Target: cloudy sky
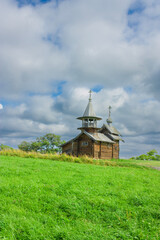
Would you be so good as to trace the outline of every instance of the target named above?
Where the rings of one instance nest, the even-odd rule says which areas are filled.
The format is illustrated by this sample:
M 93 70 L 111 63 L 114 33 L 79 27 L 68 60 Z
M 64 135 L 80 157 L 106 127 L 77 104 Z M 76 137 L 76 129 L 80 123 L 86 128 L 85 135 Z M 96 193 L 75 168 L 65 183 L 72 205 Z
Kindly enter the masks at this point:
M 125 143 L 121 143 L 121 157 L 129 157 L 138 155 L 153 149 L 160 150 L 160 0 L 154 0 L 47 0 L 0 0 L 0 143 L 15 147 L 23 140 L 30 141 L 49 132 L 61 135 L 63 139 L 68 140 L 80 133 L 77 129 L 82 123 L 75 118 L 82 115 L 88 102 L 88 92 L 91 88 L 93 92 L 92 96 L 95 113 L 104 119 L 99 122 L 99 126 L 104 124 L 108 115 L 108 106 L 112 105 L 112 113 L 113 125 L 122 133 Z

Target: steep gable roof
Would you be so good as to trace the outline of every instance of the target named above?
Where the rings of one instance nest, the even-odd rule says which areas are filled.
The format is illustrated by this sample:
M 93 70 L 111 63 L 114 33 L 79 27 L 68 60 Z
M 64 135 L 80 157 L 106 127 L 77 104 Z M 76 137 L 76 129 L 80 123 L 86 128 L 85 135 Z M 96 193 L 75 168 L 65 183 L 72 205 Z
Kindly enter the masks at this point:
M 120 132 L 113 126 L 112 125 L 104 124 L 102 127 L 102 129 L 106 128 L 110 134 L 113 134 L 121 136 Z
M 74 138 L 61 145 L 61 147 L 69 143 L 70 142 L 74 141 L 80 137 L 80 136 L 84 134 L 86 135 L 93 140 L 96 141 L 111 143 L 116 143 L 113 141 L 108 137 L 102 133 L 89 133 L 85 131 L 82 132 Z
M 110 143 L 114 143 L 114 141 L 113 141 L 108 137 L 102 133 L 97 132 L 95 133 L 91 133 L 85 132 L 85 134 L 94 140 L 97 141 Z
M 123 142 L 125 141 L 120 137 L 121 136 L 110 134 L 108 134 L 114 142 L 114 140 L 119 140 Z

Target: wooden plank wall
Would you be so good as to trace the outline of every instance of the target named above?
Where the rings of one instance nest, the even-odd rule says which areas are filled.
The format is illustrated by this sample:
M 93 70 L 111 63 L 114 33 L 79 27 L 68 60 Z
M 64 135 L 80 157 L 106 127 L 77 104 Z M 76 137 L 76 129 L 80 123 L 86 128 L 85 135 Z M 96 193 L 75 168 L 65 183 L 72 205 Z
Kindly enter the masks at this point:
M 93 142 L 89 137 L 84 134 L 83 135 L 82 134 L 78 140 L 78 155 L 87 155 L 91 157 L 93 157 Z M 87 146 L 83 146 L 83 142 L 87 142 L 88 144 Z
M 67 144 L 62 147 L 62 153 L 72 154 L 73 155 L 78 156 L 83 155 L 87 155 L 96 159 L 113 159 L 111 158 L 119 159 L 119 141 L 118 141 L 114 144 L 99 142 L 93 142 L 89 137 L 84 134 L 80 136 L 81 137 L 72 143 L 73 142 L 71 142 Z M 88 144 L 86 147 L 85 145 L 84 147 L 83 142 L 87 142 Z
M 100 157 L 100 145 L 97 141 L 97 143 L 94 143 L 94 158 L 97 159 Z
M 69 144 L 65 144 L 62 148 L 62 153 L 72 154 L 72 142 L 67 143 Z
M 119 159 L 119 141 L 116 141 L 115 145 L 114 143 L 113 146 L 113 158 L 115 159 Z
M 114 144 L 99 142 L 95 143 L 94 144 L 94 158 L 99 159 L 97 158 L 104 159 L 113 159 L 111 158 L 119 159 L 119 142 L 118 142 Z
M 78 146 L 78 142 L 76 141 L 75 140 L 72 144 L 72 155 L 77 156 Z
M 112 144 L 100 142 L 99 142 L 95 144 L 95 149 L 94 147 L 95 151 L 95 158 L 106 159 L 111 159 L 112 157 Z

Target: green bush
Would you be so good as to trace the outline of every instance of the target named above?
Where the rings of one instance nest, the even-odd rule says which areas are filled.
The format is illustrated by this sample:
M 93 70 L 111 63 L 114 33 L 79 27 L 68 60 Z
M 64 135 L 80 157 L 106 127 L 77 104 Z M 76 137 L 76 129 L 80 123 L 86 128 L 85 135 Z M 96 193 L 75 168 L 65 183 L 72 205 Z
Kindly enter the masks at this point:
M 14 149 L 12 147 L 2 144 L 0 144 L 0 152 L 1 150 L 5 150 Z
M 152 151 L 151 149 L 148 153 L 147 151 L 147 154 L 143 154 L 139 156 L 130 158 L 131 160 L 135 160 L 133 159 L 138 160 L 143 160 L 156 161 L 160 161 L 160 155 L 155 154 L 158 152 L 154 149 Z

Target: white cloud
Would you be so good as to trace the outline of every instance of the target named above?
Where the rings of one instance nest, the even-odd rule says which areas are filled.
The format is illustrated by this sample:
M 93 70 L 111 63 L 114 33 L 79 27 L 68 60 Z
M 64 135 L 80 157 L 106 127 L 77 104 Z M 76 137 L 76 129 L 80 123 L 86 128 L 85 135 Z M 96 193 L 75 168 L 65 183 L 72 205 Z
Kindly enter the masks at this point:
M 4 105 L 0 104 L 0 110 L 3 109 L 3 106 Z
M 5 141 L 14 145 L 25 137 L 29 139 L 50 131 L 59 134 L 68 139 L 78 133 L 76 129 L 81 123 L 75 118 L 82 115 L 87 104 L 88 90 L 99 84 L 104 88 L 97 93 L 93 93 L 93 101 L 96 113 L 104 118 L 102 124 L 107 117 L 108 106 L 112 104 L 112 118 L 115 125 L 127 139 L 122 149 L 125 156 L 151 148 L 156 148 L 158 144 L 157 135 L 159 131 L 159 117 L 160 99 L 159 95 L 160 83 L 160 62 L 159 58 L 160 42 L 159 16 L 160 12 L 160 4 L 158 0 L 152 0 L 142 1 L 143 9 L 128 15 L 128 10 L 136 6 L 134 0 L 115 1 L 103 0 L 71 0 L 61 1 L 57 8 L 54 1 L 34 7 L 30 5 L 19 8 L 16 0 L 0 0 L 0 63 L 0 97 L 6 102 L 5 107 L 0 113 L 0 128 L 1 142 Z M 66 81 L 61 90 L 57 90 L 59 87 L 58 82 Z M 52 94 L 60 91 L 59 96 L 52 96 Z M 1 103 L 0 109 L 4 108 Z M 152 143 L 149 136 L 152 136 Z

